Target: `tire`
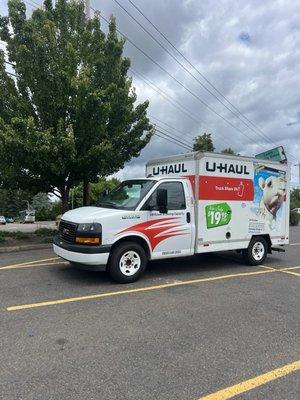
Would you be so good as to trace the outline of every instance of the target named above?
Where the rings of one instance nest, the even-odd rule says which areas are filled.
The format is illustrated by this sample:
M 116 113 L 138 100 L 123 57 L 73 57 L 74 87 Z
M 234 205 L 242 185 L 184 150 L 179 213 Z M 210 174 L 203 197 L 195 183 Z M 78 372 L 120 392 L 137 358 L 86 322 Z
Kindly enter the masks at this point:
M 268 245 L 266 241 L 263 237 L 254 237 L 250 242 L 248 248 L 243 250 L 243 255 L 245 262 L 249 265 L 253 265 L 253 266 L 262 264 L 265 260 L 267 256 L 268 250 Z
M 145 271 L 147 263 L 147 257 L 145 251 L 142 246 L 137 243 L 133 242 L 124 242 L 119 245 L 113 250 L 109 260 L 107 270 L 111 278 L 115 281 L 119 283 L 131 283 L 137 281 L 142 275 Z

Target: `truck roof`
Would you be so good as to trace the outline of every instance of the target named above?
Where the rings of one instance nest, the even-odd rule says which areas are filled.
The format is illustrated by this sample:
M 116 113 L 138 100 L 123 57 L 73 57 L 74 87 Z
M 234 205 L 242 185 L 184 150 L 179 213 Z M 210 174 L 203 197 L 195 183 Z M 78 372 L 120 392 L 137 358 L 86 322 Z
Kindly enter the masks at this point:
M 136 178 L 124 179 L 124 181 L 128 181 L 145 180 L 153 181 L 168 180 L 177 180 L 181 178 L 177 176 L 155 176 L 157 177 L 152 176 L 148 176 L 146 177 L 140 177 Z M 182 179 L 184 179 L 183 177 Z
M 149 160 L 146 165 L 164 163 L 169 161 L 170 162 L 182 160 L 198 160 L 204 157 L 208 156 L 218 158 L 234 160 L 254 161 L 256 162 L 260 161 L 265 163 L 277 165 L 287 165 L 288 163 L 284 164 L 278 161 L 269 160 L 252 157 L 246 156 L 226 154 L 222 153 L 212 152 L 202 152 L 199 151 L 195 152 L 190 152 L 169 156 L 164 157 L 156 159 Z

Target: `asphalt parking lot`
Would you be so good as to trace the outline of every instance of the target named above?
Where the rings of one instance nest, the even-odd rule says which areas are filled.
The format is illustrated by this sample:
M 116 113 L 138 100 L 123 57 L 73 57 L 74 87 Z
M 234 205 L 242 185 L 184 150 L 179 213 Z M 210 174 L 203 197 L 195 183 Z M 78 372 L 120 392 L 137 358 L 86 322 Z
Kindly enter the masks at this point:
M 300 367 L 299 304 L 300 261 L 300 227 L 291 229 L 291 244 L 285 253 L 273 253 L 262 267 L 244 266 L 237 253 L 209 254 L 186 259 L 151 263 L 143 279 L 132 285 L 118 285 L 111 282 L 106 274 L 75 270 L 49 250 L 1 254 L 0 265 L 0 317 L 1 323 L 0 382 L 0 398 L 6 400 L 117 399 L 152 400 L 169 399 L 176 400 L 257 399 L 298 399 L 300 391 L 299 376 Z

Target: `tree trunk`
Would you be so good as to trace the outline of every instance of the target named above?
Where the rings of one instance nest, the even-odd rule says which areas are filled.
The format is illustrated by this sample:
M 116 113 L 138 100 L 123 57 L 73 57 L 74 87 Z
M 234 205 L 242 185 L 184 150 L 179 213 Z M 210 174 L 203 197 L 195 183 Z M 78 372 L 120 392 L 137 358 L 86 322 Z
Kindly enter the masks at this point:
M 89 178 L 84 178 L 83 183 L 83 206 L 87 206 L 90 205 L 90 185 L 88 179 Z
M 63 213 L 69 210 L 69 189 L 63 188 L 61 189 L 60 189 L 62 205 L 62 213 Z

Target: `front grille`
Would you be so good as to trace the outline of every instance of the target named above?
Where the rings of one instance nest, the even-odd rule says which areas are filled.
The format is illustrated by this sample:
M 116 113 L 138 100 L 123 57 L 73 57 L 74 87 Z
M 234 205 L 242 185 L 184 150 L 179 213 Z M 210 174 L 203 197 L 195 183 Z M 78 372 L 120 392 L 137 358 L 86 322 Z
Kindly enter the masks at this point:
M 62 220 L 61 219 L 59 226 L 59 235 L 62 240 L 69 243 L 74 243 L 75 241 L 76 232 L 77 228 L 77 224 Z

